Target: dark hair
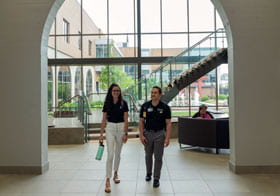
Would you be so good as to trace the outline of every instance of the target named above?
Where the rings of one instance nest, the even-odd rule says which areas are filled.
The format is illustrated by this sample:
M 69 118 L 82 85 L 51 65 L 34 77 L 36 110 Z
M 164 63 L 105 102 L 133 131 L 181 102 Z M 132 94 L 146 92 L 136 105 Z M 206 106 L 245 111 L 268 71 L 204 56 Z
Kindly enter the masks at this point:
M 161 93 L 162 95 L 162 89 L 158 86 L 154 86 L 153 85 L 152 90 L 153 88 L 158 89 L 160 95 Z
M 123 102 L 123 97 L 122 99 L 121 89 L 118 84 L 114 83 L 112 83 L 109 88 L 104 102 L 104 107 L 105 107 L 107 112 L 110 111 L 113 105 L 113 101 L 112 90 L 114 87 L 118 87 L 120 89 L 120 93 L 118 98 L 118 102 L 124 103 Z
M 207 105 L 203 104 L 199 106 L 199 111 L 203 108 L 207 109 L 208 108 Z

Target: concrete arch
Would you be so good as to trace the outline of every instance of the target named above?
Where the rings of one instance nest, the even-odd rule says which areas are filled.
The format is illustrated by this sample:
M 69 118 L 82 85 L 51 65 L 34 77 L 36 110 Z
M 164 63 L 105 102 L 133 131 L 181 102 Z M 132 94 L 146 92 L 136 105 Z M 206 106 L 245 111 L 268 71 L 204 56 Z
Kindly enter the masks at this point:
M 228 60 L 229 80 L 229 102 L 230 130 L 230 160 L 234 162 L 235 160 L 234 146 L 235 142 L 234 131 L 235 130 L 233 121 L 235 120 L 231 117 L 233 117 L 234 111 L 233 102 L 234 104 L 233 79 L 234 79 L 233 72 L 233 65 L 234 67 L 233 60 L 233 41 L 232 32 L 229 20 L 227 15 L 220 0 L 211 0 L 220 16 L 224 26 L 226 33 L 228 44 L 228 48 L 227 52 Z
M 280 92 L 279 88 L 280 78 L 279 60 L 280 42 L 279 36 L 280 28 L 279 20 L 280 16 L 279 10 L 280 6 L 279 0 L 264 1 L 260 0 L 255 0 L 253 5 L 251 1 L 237 0 L 233 1 L 223 0 L 212 0 L 219 11 L 226 28 L 229 39 L 229 50 L 231 54 L 229 54 L 230 82 L 230 109 L 231 149 L 230 166 L 236 172 L 280 172 L 279 140 L 280 136 L 279 127 L 279 108 Z M 5 96 L 1 96 L 0 130 L 5 130 L 0 132 L 0 173 L 41 173 L 48 170 L 47 115 L 47 42 L 52 22 L 63 0 L 42 0 L 38 1 L 22 0 L 2 0 L 0 4 L 0 27 L 6 27 L 1 29 L 0 43 L 1 63 L 4 65 L 0 73 L 0 88 L 5 90 Z

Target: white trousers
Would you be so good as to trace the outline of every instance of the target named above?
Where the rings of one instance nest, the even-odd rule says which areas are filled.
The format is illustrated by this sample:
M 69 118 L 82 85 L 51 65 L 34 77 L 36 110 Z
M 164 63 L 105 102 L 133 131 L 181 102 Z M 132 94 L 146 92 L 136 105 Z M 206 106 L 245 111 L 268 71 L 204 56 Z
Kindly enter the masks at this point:
M 106 129 L 106 135 L 107 153 L 106 172 L 106 178 L 111 178 L 112 176 L 112 171 L 113 159 L 114 161 L 114 171 L 118 171 L 120 162 L 120 156 L 123 143 L 122 139 L 124 134 L 124 122 L 120 123 L 115 123 L 107 122 Z

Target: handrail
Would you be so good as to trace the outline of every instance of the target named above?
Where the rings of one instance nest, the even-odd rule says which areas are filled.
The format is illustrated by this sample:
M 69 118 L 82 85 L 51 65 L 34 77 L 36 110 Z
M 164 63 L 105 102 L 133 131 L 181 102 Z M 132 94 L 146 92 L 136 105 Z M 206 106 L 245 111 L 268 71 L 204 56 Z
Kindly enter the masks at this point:
M 63 106 L 63 104 L 70 102 L 72 102 L 70 101 L 76 98 L 81 96 L 79 95 L 75 95 L 70 98 L 66 100 L 65 100 L 56 107 L 51 107 L 57 109 Z M 88 100 L 88 96 L 85 96 L 86 98 L 88 109 L 89 112 L 90 110 L 90 106 L 88 105 L 90 105 Z
M 220 28 L 206 36 L 196 43 L 190 47 L 186 49 L 177 55 L 175 56 L 170 57 L 165 60 L 161 63 L 160 67 L 159 67 L 150 73 L 143 76 L 143 77 L 141 76 L 141 80 L 138 81 L 137 84 L 130 87 L 126 89 L 125 89 L 124 93 L 128 93 L 127 92 L 143 82 L 143 80 L 142 78 L 148 78 L 152 77 L 153 74 L 161 70 L 167 66 L 168 66 L 168 63 L 174 59 L 175 59 L 183 54 L 188 52 L 192 50 L 205 41 L 214 34 L 218 33 L 219 32 L 224 32 L 224 29 L 222 28 Z
M 224 31 L 224 29 L 222 28 L 220 28 L 215 31 L 206 36 L 192 46 L 183 51 L 177 55 L 175 56 L 170 57 L 164 61 L 160 64 L 162 64 L 166 63 L 164 66 L 161 66 L 152 72 L 151 74 L 154 73 L 163 68 L 168 65 L 167 64 L 167 63 L 165 61 L 169 61 L 171 58 L 172 60 L 175 59 L 183 54 L 188 52 L 192 50 L 202 43 L 206 40 L 211 36 L 214 34 L 218 33 L 220 31 Z
M 136 112 L 139 112 L 136 102 L 132 95 L 128 94 L 129 93 L 124 93 L 124 96 L 128 96 L 132 102 L 133 106 L 136 110 Z
M 87 96 L 85 96 L 86 103 L 88 111 L 87 113 L 90 115 L 92 114 L 90 108 L 90 106 L 89 101 Z
M 106 93 L 91 93 L 87 94 L 87 97 L 90 97 L 92 95 L 97 95 L 108 94 Z
M 74 95 L 74 96 L 66 100 L 61 103 L 56 107 L 54 108 L 59 108 L 60 107 L 64 104 L 70 102 L 71 102 L 71 100 L 75 98 L 80 96 L 79 93 L 78 95 Z

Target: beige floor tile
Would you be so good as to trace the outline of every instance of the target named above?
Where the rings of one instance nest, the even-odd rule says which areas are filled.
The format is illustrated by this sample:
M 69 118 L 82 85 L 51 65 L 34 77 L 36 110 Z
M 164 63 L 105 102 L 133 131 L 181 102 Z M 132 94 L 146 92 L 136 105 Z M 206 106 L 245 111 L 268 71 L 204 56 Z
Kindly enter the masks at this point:
M 153 183 L 152 181 L 148 182 L 144 181 L 139 181 L 137 182 L 137 186 L 136 193 L 139 194 L 163 194 L 161 193 L 168 194 L 173 194 L 174 192 L 171 184 L 170 181 L 166 181 L 160 180 L 160 187 L 156 188 L 153 188 Z
M 169 172 L 165 169 L 166 170 L 162 169 L 161 174 L 160 181 L 170 181 L 170 179 Z M 146 172 L 146 170 L 138 170 L 138 174 L 137 179 L 140 183 L 141 181 L 145 182 Z M 152 179 L 153 181 L 153 178 Z
M 118 175 L 119 179 L 122 181 L 136 181 L 137 179 L 137 172 L 139 171 L 135 170 L 119 170 Z M 112 175 L 113 177 L 113 172 Z
M 42 175 L 38 175 L 31 177 L 33 178 L 28 180 L 70 180 L 77 174 L 78 170 L 74 170 L 68 169 L 69 170 L 64 169 L 62 170 L 50 169 Z
M 136 190 L 136 181 L 121 181 L 121 183 L 117 184 L 116 184 L 111 181 L 111 195 L 119 195 L 130 196 L 135 194 Z M 100 191 L 98 195 L 109 195 L 104 192 L 105 186 L 105 182 L 103 182 L 103 184 L 101 186 Z
M 60 193 L 59 196 L 97 196 L 97 193 Z
M 209 188 L 206 183 L 201 180 L 189 180 L 175 181 L 176 180 L 172 181 L 172 186 L 173 184 L 174 191 L 176 194 L 179 193 L 211 193 L 210 189 Z
M 207 180 L 213 180 L 234 179 L 238 180 L 239 178 L 239 176 L 231 172 L 228 168 L 224 169 L 225 168 L 222 168 L 218 169 L 203 169 L 199 170 L 200 176 L 201 174 L 202 179 Z
M 163 163 L 162 174 L 159 188 L 153 188 L 152 182 L 146 182 L 145 177 L 146 173 L 144 151 L 143 146 L 139 143 L 139 139 L 129 140 L 123 147 L 122 155 L 119 172 L 120 184 L 115 184 L 111 180 L 112 189 L 112 193 L 107 195 L 104 191 L 105 186 L 106 150 L 101 161 L 95 160 L 95 154 L 98 146 L 96 142 L 92 142 L 82 145 L 61 145 L 49 146 L 49 153 L 50 169 L 42 175 L 0 175 L 0 196 L 100 196 L 104 195 L 121 196 L 209 196 L 280 196 L 280 174 L 259 174 L 237 175 L 229 171 L 228 166 L 229 155 L 225 153 L 218 155 L 214 153 L 205 152 L 197 150 L 181 150 L 176 140 L 172 140 L 170 146 L 165 149 Z
M 53 165 L 52 169 L 62 170 L 66 169 L 64 170 L 77 170 L 81 169 L 84 164 L 85 166 L 85 162 L 81 161 L 77 161 L 74 160 L 72 161 L 66 161 L 68 162 L 64 161 L 54 162 L 51 164 Z M 75 159 L 77 160 L 77 158 Z
M 130 161 L 126 161 L 122 159 L 121 160 L 119 168 L 120 171 L 132 170 L 133 171 L 137 170 L 138 168 L 139 163 L 138 163 L 136 158 L 134 162 Z
M 210 188 L 212 192 L 216 193 L 217 192 L 226 192 L 231 193 L 242 192 L 247 193 L 245 192 L 250 192 L 250 188 L 249 186 L 245 184 L 241 181 L 233 180 L 224 179 L 220 180 L 206 180 L 206 182 Z
M 60 191 L 63 193 L 98 193 L 99 190 L 103 181 L 101 180 L 71 180 L 73 181 L 68 182 L 65 187 Z
M 267 193 L 269 192 L 263 193 L 250 192 L 248 193 L 226 193 L 222 192 L 224 193 L 215 193 L 214 196 L 279 196 L 279 193 Z
M 151 194 L 136 194 L 136 196 L 176 196 L 174 194 L 170 194 L 158 193 L 153 193 Z
M 38 181 L 31 179 L 33 180 L 25 181 L 23 184 L 22 189 L 22 193 L 59 193 L 64 188 L 67 183 L 67 181 L 63 180 L 36 180 Z
M 104 189 L 103 192 L 100 192 L 96 195 L 99 196 L 110 196 L 108 195 L 113 196 L 134 196 L 134 194 L 128 193 L 117 192 L 113 190 L 112 191 L 111 193 L 105 193 Z
M 11 175 L 7 177 L 0 181 L 0 193 L 4 195 L 5 194 L 17 194 L 21 193 L 24 187 L 24 180 L 21 180 L 20 177 L 21 176 Z
M 23 193 L 21 194 L 19 195 L 21 196 L 59 196 L 59 193 Z
M 211 193 L 178 193 L 176 194 L 174 195 L 176 196 L 215 196 Z
M 257 176 L 255 177 L 250 177 L 252 178 L 248 179 L 249 178 L 243 179 L 244 184 L 248 187 L 251 192 L 261 192 L 259 193 L 265 192 L 269 193 L 273 191 L 274 192 L 279 194 L 280 196 L 280 186 L 279 182 L 275 181 L 269 176 Z
M 199 172 L 195 170 L 189 169 L 187 170 L 169 170 L 170 178 L 173 182 L 174 179 L 175 181 L 178 180 L 202 180 L 202 178 Z
M 81 168 L 79 169 L 83 169 L 88 170 L 86 169 L 93 170 L 101 170 L 105 171 L 106 167 L 106 158 L 103 158 L 100 162 L 99 160 L 95 160 L 95 158 L 90 159 L 88 162 L 84 162 Z
M 103 180 L 105 179 L 105 175 L 106 173 L 104 169 L 104 171 L 102 170 L 92 170 L 80 169 L 82 170 L 78 170 L 76 174 L 73 178 L 73 180 Z

